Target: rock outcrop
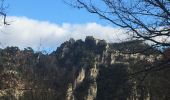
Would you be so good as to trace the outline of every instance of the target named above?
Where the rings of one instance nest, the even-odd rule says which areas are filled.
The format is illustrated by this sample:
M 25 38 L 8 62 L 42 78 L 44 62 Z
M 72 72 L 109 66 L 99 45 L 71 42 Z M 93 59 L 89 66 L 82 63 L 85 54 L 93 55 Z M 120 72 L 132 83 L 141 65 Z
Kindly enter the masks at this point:
M 125 69 L 121 69 L 119 70 L 124 70 L 126 71 L 121 73 L 127 74 L 131 72 L 133 70 L 128 66 L 132 65 L 136 65 L 134 64 L 139 61 L 142 62 L 153 62 L 157 60 L 162 58 L 158 56 L 159 54 L 152 55 L 154 54 L 147 55 L 143 53 L 137 53 L 132 52 L 131 48 L 122 48 L 127 50 L 125 50 L 120 51 L 120 47 L 112 47 L 116 44 L 110 44 L 103 40 L 96 39 L 90 36 L 89 36 L 87 37 L 86 37 L 85 41 L 79 40 L 73 42 L 73 40 L 72 39 L 64 43 L 58 48 L 56 52 L 53 52 L 59 62 L 59 66 L 63 68 L 69 69 L 71 71 L 72 75 L 64 76 L 68 77 L 72 76 L 68 87 L 70 87 L 70 83 L 72 85 L 72 89 L 69 88 L 70 93 L 72 93 L 71 97 L 75 98 L 71 100 L 96 100 L 96 96 L 100 93 L 98 90 L 98 83 L 102 81 L 99 77 L 104 77 L 100 75 L 98 75 L 102 72 L 103 68 L 107 68 L 113 66 L 115 67 L 120 66 L 126 66 Z M 142 46 L 146 47 L 140 41 L 138 45 L 138 46 Z M 125 97 L 126 99 L 130 99 L 130 95 L 129 97 Z M 106 98 L 103 99 L 106 100 Z M 123 91 L 125 90 L 120 90 Z

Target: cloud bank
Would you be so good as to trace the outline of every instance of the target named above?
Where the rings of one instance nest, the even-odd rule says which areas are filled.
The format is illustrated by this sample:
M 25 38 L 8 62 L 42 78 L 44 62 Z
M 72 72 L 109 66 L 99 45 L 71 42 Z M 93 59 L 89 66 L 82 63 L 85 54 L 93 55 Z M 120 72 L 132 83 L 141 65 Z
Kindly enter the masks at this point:
M 78 24 L 64 23 L 61 25 L 56 24 L 46 21 L 42 21 L 26 18 L 28 17 L 14 17 L 12 16 L 7 18 L 10 25 L 6 26 L 2 26 L 1 24 L 0 35 L 0 42 L 2 47 L 9 46 L 17 46 L 21 48 L 31 47 L 35 49 L 41 47 L 41 49 L 45 48 L 49 48 L 54 49 L 59 46 L 59 45 L 65 41 L 71 39 L 69 38 L 79 39 L 83 39 L 87 36 L 93 36 L 96 38 L 100 39 L 104 39 L 109 42 L 118 42 L 127 38 L 127 35 L 123 34 L 125 32 L 124 31 L 118 28 L 114 28 L 110 26 L 103 26 L 99 24 L 93 22 L 84 24 Z

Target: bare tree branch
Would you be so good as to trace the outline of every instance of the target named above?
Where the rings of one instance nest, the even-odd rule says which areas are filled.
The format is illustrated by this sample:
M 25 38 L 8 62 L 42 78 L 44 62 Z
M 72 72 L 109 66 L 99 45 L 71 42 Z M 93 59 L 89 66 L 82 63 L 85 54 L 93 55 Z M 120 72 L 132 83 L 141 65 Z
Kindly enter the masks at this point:
M 169 29 L 170 23 L 170 1 L 168 0 L 129 0 L 131 1 L 123 0 L 102 0 L 98 1 L 92 0 L 69 0 L 73 2 L 69 3 L 67 3 L 74 7 L 80 8 L 84 8 L 91 13 L 97 14 L 101 18 L 109 21 L 115 25 L 130 31 L 136 35 L 137 36 L 133 36 L 140 38 L 144 40 L 148 40 L 156 44 L 164 46 L 170 46 L 170 38 L 169 40 L 170 32 L 170 27 Z M 169 38 L 167 40 L 166 42 L 157 40 L 156 38 L 163 37 L 165 36 Z
M 5 25 L 9 25 L 11 24 L 7 23 L 6 18 L 6 12 L 5 11 L 7 7 L 4 5 L 5 0 L 0 0 L 0 5 L 1 3 L 0 8 L 0 16 L 4 17 L 3 18 L 3 24 Z

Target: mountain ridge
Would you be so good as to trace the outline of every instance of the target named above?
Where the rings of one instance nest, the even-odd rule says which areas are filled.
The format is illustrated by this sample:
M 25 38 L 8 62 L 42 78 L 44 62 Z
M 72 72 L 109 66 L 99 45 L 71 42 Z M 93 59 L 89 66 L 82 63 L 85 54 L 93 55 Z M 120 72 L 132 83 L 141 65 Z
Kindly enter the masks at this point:
M 168 96 L 169 91 L 160 90 L 164 93 L 159 95 L 153 91 L 156 91 L 148 83 L 152 83 L 156 78 L 153 74 L 149 74 L 149 79 L 144 80 L 143 85 L 138 87 L 142 78 L 144 77 L 145 73 L 140 74 L 130 78 L 128 75 L 138 71 L 143 70 L 148 68 L 156 62 L 160 61 L 162 58 L 158 52 L 154 49 L 151 50 L 150 53 L 137 52 L 133 52 L 134 49 L 136 51 L 134 47 L 144 49 L 149 46 L 141 41 L 137 42 L 133 47 L 133 51 L 131 47 L 133 40 L 129 44 L 127 41 L 127 46 L 125 50 L 120 51 L 123 48 L 120 42 L 120 47 L 116 44 L 107 43 L 105 40 L 101 40 L 93 38 L 92 36 L 88 36 L 84 41 L 71 39 L 65 42 L 55 51 L 50 54 L 36 53 L 30 48 L 24 50 L 20 50 L 16 47 L 9 47 L 3 50 L 2 50 L 0 59 L 1 63 L 1 72 L 0 76 L 4 78 L 0 82 L 0 98 L 4 99 L 4 98 L 16 100 L 81 100 L 138 100 L 141 98 L 145 98 L 142 100 L 146 100 L 149 98 L 153 98 L 149 100 L 159 100 L 163 98 Z M 162 72 L 157 72 L 162 75 Z M 164 86 L 168 86 L 167 84 Z

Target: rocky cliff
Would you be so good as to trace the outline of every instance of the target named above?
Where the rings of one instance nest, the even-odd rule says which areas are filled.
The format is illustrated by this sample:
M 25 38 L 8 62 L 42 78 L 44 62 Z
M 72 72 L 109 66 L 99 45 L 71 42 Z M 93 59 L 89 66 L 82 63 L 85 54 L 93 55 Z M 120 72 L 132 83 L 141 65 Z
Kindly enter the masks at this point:
M 134 41 L 122 43 L 108 43 L 104 40 L 99 40 L 89 36 L 84 41 L 71 39 L 65 42 L 52 53 L 47 55 L 40 53 L 35 53 L 29 48 L 22 51 L 13 47 L 1 51 L 1 61 L 5 62 L 0 63 L 3 68 L 1 71 L 1 77 L 6 76 L 1 82 L 0 98 L 4 98 L 20 100 L 160 100 L 160 98 L 167 98 L 167 94 L 162 94 L 158 96 L 154 91 L 154 88 L 150 86 L 155 77 L 153 77 L 151 73 L 146 79 L 142 80 L 146 73 L 142 73 L 138 75 L 131 76 L 132 73 L 145 69 L 149 68 L 156 62 L 162 59 L 162 58 L 157 50 L 152 48 L 146 52 L 144 52 L 149 46 L 141 41 Z M 15 78 L 16 86 L 12 83 Z M 13 80 L 8 80 L 7 76 Z M 7 62 L 3 60 L 7 58 Z M 168 94 L 170 91 L 166 91 Z

